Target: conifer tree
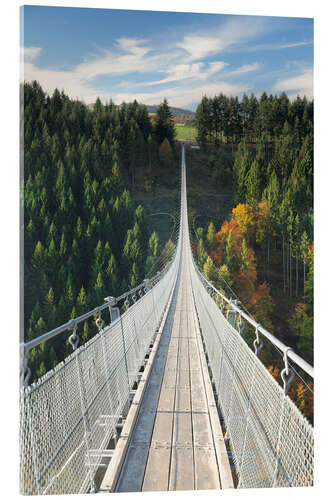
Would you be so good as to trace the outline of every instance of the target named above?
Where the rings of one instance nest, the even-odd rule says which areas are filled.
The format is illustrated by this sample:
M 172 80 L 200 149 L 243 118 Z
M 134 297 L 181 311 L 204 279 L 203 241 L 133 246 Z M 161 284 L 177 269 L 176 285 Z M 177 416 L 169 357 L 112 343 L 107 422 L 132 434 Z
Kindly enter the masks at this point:
M 159 147 L 159 157 L 162 165 L 165 169 L 169 169 L 172 167 L 173 163 L 173 153 L 168 138 L 165 138 Z
M 104 293 L 104 283 L 101 272 L 99 272 L 97 277 L 96 282 L 94 286 L 95 297 L 95 301 L 96 305 L 100 305 L 103 301 Z
M 77 308 L 77 312 L 79 316 L 87 312 L 88 312 L 89 307 L 87 298 L 85 290 L 83 286 L 83 284 L 77 297 L 77 302 L 76 300 Z
M 170 108 L 166 99 L 158 106 L 157 113 L 157 119 L 154 132 L 155 137 L 158 144 L 161 144 L 166 138 L 172 149 L 174 147 L 175 129 L 174 124 L 172 120 L 173 116 L 171 112 Z
M 259 165 L 256 158 L 252 163 L 250 168 L 246 177 L 246 202 L 255 207 L 260 199 L 260 178 Z
M 204 269 L 203 269 L 206 279 L 211 282 L 214 282 L 217 272 L 216 274 L 216 269 L 211 258 L 211 257 L 208 256 L 205 264 L 204 265 Z
M 211 221 L 208 226 L 206 241 L 207 239 L 207 247 L 209 251 L 211 251 L 213 250 L 215 231 L 216 233 L 215 227 L 212 221 Z

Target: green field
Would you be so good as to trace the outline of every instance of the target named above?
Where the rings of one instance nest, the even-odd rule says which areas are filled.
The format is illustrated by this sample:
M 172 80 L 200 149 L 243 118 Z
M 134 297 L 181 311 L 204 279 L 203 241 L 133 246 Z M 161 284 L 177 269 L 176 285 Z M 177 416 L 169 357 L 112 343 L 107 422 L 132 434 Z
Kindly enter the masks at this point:
M 176 134 L 176 139 L 181 139 L 196 140 L 196 134 L 197 132 L 196 127 L 191 126 L 187 126 L 179 124 L 175 124 Z

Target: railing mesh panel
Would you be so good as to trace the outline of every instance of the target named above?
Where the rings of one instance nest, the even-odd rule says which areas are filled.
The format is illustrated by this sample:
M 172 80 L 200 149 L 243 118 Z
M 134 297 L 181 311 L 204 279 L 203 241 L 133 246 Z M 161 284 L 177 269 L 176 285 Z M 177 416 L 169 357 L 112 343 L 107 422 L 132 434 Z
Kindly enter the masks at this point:
M 135 297 L 136 302 L 122 315 L 44 376 L 34 384 L 21 389 L 20 422 L 20 484 L 22 494 L 55 494 L 82 493 L 90 490 L 94 476 L 101 462 L 99 450 L 106 449 L 112 436 L 116 434 L 116 425 L 129 399 L 130 393 L 150 344 L 154 339 L 156 331 L 159 325 L 177 274 L 176 268 L 179 262 L 179 251 L 168 271 L 152 289 L 148 290 L 141 298 Z
M 314 451 L 313 428 L 265 367 L 248 346 L 237 330 L 231 325 L 221 311 L 216 302 L 207 291 L 199 274 L 193 264 L 192 271 L 192 283 L 196 306 L 203 338 L 217 392 L 219 403 L 230 443 L 239 483 L 237 487 L 248 488 L 290 486 L 309 486 L 313 484 L 313 457 Z

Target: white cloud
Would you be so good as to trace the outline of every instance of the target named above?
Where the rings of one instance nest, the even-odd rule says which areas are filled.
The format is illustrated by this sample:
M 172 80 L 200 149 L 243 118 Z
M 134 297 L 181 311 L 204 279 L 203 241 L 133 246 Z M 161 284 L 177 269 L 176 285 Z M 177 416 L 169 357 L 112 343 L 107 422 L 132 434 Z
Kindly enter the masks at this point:
M 241 50 L 244 51 L 250 52 L 255 51 L 271 51 L 284 49 L 300 47 L 313 44 L 313 41 L 300 41 L 302 42 L 286 43 L 275 43 L 247 46 L 249 47 L 241 47 Z
M 182 104 L 182 94 L 187 104 L 191 104 L 190 96 L 197 98 L 205 92 L 214 88 L 218 91 L 234 94 L 238 92 L 238 87 L 225 82 L 218 82 L 221 78 L 221 73 L 228 63 L 218 60 L 207 62 L 202 60 L 207 56 L 219 53 L 226 47 L 252 37 L 263 29 L 263 21 L 259 18 L 251 18 L 239 17 L 228 21 L 207 34 L 207 30 L 183 35 L 181 41 L 168 42 L 164 45 L 156 47 L 149 41 L 144 39 L 124 37 L 118 38 L 110 49 L 101 48 L 95 55 L 91 54 L 69 71 L 58 70 L 38 67 L 36 61 L 42 49 L 38 47 L 25 47 L 24 52 L 26 57 L 22 73 L 26 81 L 37 80 L 48 93 L 52 94 L 55 88 L 63 89 L 67 95 L 73 98 L 78 98 L 88 102 L 94 101 L 98 96 L 103 100 L 120 96 L 118 100 L 122 100 L 121 93 L 117 94 L 117 89 L 122 88 L 128 90 L 133 88 L 133 96 L 137 87 L 135 81 L 131 77 L 138 74 L 147 75 L 145 82 L 141 77 L 140 87 L 145 84 L 149 87 L 172 83 L 178 90 L 171 89 L 167 92 L 171 99 L 176 99 L 178 104 Z M 117 77 L 127 75 L 130 82 L 126 89 L 126 82 L 110 85 L 110 90 L 105 89 L 104 93 L 97 90 L 96 79 L 106 75 Z M 151 93 L 144 93 L 144 99 L 152 99 L 156 101 L 165 91 Z M 152 75 L 162 75 L 160 80 L 153 81 Z
M 151 82 L 151 85 L 161 85 L 167 83 L 189 79 L 193 79 L 204 80 L 213 75 L 221 71 L 228 63 L 220 61 L 217 61 L 206 64 L 202 62 L 190 64 L 182 64 L 176 65 L 164 71 L 169 74 L 169 76 L 161 80 Z
M 122 37 L 115 40 L 111 48 L 99 48 L 97 53 L 88 55 L 69 71 L 45 68 L 40 68 L 36 60 L 43 49 L 39 47 L 27 47 L 23 49 L 25 60 L 23 75 L 26 81 L 38 80 L 48 94 L 52 94 L 55 88 L 62 89 L 72 98 L 78 98 L 92 103 L 98 97 L 105 101 L 111 98 L 117 103 L 134 99 L 149 104 L 156 104 L 166 96 L 172 105 L 189 106 L 201 100 L 202 95 L 206 94 L 211 96 L 220 92 L 230 95 L 239 95 L 248 90 L 247 84 L 230 84 L 225 80 L 230 77 L 240 76 L 260 69 L 260 64 L 256 62 L 245 64 L 234 70 L 225 71 L 228 63 L 220 60 L 223 51 L 249 41 L 260 32 L 261 37 L 269 27 L 265 18 L 240 16 L 231 19 L 215 29 L 208 32 L 203 30 L 181 35 L 182 39 L 173 41 L 169 38 L 165 45 L 155 46 L 151 41 L 139 38 Z M 99 89 L 104 80 L 100 77 L 107 76 L 117 78 L 103 88 L 103 92 L 99 91 L 96 83 L 98 78 Z M 276 83 L 278 89 L 279 85 L 294 86 L 295 82 L 286 79 Z M 306 73 L 301 80 L 301 88 L 310 89 Z M 206 61 L 207 56 L 214 60 Z M 119 82 L 121 76 L 126 78 Z
M 197 61 L 207 56 L 211 56 L 245 40 L 249 40 L 260 32 L 262 35 L 266 27 L 267 21 L 263 18 L 258 18 L 239 17 L 228 20 L 222 27 L 217 28 L 208 37 L 206 33 L 198 33 L 191 35 L 185 36 L 182 42 L 178 43 L 178 47 L 186 51 L 187 55 L 188 61 Z
M 42 48 L 40 47 L 24 47 L 22 48 L 21 49 L 21 57 L 22 55 L 25 60 L 33 60 L 37 58 L 40 54 L 42 50 Z
M 189 36 L 186 36 L 183 41 L 178 44 L 178 46 L 186 51 L 188 55 L 187 57 L 189 61 L 193 61 L 202 59 L 208 55 L 210 55 L 219 51 L 223 48 L 223 44 L 222 40 L 218 37 Z
M 299 75 L 288 78 L 278 80 L 274 86 L 273 89 L 277 91 L 284 91 L 289 94 L 291 98 L 295 97 L 297 94 L 302 95 L 312 98 L 313 96 L 313 69 L 307 68 L 302 71 Z M 292 94 L 289 93 L 292 92 Z
M 25 62 L 22 72 L 23 77 L 25 81 L 30 81 L 37 80 L 41 85 L 44 91 L 51 95 L 55 89 L 64 90 L 67 95 L 73 99 L 77 98 L 86 102 L 94 102 L 99 95 L 102 98 L 101 94 L 85 84 L 85 80 L 72 71 L 65 71 L 44 69 L 40 69 L 30 62 Z
M 138 72 L 145 72 L 155 70 L 160 67 L 161 61 L 160 56 L 154 55 L 146 56 L 152 49 L 148 46 L 142 46 L 147 41 L 137 39 L 121 38 L 116 41 L 116 51 L 102 49 L 102 56 L 95 56 L 92 60 L 88 60 L 78 65 L 74 69 L 75 73 L 80 77 L 91 80 L 101 75 L 114 74 L 124 74 Z
M 261 67 L 261 65 L 257 62 L 255 62 L 251 64 L 246 64 L 240 67 L 233 71 L 228 72 L 226 76 L 230 77 L 231 76 L 237 76 L 250 72 L 259 70 Z
M 125 38 L 116 39 L 113 50 L 100 49 L 98 54 L 87 59 L 69 71 L 45 69 L 40 68 L 34 63 L 33 58 L 39 55 L 41 48 L 27 48 L 28 60 L 26 59 L 23 69 L 23 73 L 25 81 L 38 80 L 47 93 L 52 94 L 55 88 L 63 89 L 70 97 L 82 99 L 87 102 L 95 100 L 98 96 L 102 99 L 114 98 L 114 89 L 109 93 L 104 94 L 94 89 L 94 82 L 97 77 L 105 75 L 128 75 L 138 73 L 150 75 L 148 85 L 160 85 L 174 82 L 191 81 L 192 87 L 197 82 L 204 82 L 224 69 L 228 63 L 221 61 L 185 63 L 185 58 L 181 55 L 176 45 L 156 51 L 151 48 L 146 40 Z M 166 77 L 157 81 L 151 81 L 151 73 L 165 73 Z M 134 81 L 130 85 L 135 87 Z
M 156 71 L 161 70 L 161 56 L 156 54 L 148 56 L 147 55 L 151 50 L 149 46 L 144 46 L 147 41 L 136 39 L 122 38 L 117 40 L 113 51 L 102 49 L 99 54 L 77 65 L 70 71 L 43 69 L 34 64 L 33 59 L 39 55 L 41 48 L 33 47 L 27 47 L 23 49 L 26 55 L 25 62 L 21 73 L 26 81 L 36 80 L 40 83 L 47 93 L 52 94 L 55 88 L 62 89 L 72 98 L 80 98 L 87 102 L 94 101 L 97 97 L 109 99 L 111 93 L 102 93 L 94 89 L 93 82 L 97 77 L 104 75 L 119 75 L 142 72 L 141 73 Z M 168 64 L 173 55 L 170 53 L 163 57 L 163 64 Z
M 142 44 L 146 44 L 148 42 L 147 41 L 143 39 L 139 39 L 122 37 L 122 38 L 117 39 L 116 41 L 120 49 L 126 52 L 128 52 L 141 56 L 145 55 L 149 49 L 142 47 Z
M 169 89 L 158 90 L 154 92 L 128 93 L 119 93 L 114 95 L 113 98 L 114 102 L 118 104 L 125 102 L 133 101 L 135 99 L 146 104 L 157 104 L 166 98 L 172 105 L 182 107 L 191 105 L 200 101 L 204 95 L 211 97 L 221 92 L 227 95 L 239 95 L 249 90 L 248 86 L 242 85 L 233 85 L 223 81 L 217 81 L 219 82 L 207 83 L 197 83 L 191 86 L 185 84 Z
M 290 43 L 286 44 L 282 44 L 279 46 L 276 47 L 279 49 L 290 48 L 299 47 L 301 46 L 310 45 L 314 43 L 311 41 L 304 41 L 302 42 Z

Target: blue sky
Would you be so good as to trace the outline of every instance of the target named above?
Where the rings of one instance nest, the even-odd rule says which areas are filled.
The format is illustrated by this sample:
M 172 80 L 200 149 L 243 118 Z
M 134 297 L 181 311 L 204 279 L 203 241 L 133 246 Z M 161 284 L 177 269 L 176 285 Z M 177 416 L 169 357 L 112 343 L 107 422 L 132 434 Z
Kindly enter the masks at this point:
M 284 90 L 291 99 L 297 95 L 313 97 L 313 20 L 306 18 L 243 16 L 215 14 L 200 14 L 82 8 L 25 6 L 22 11 L 23 33 L 21 43 L 23 60 L 22 77 L 28 81 L 36 79 L 49 94 L 56 88 L 62 89 L 71 97 L 80 99 L 87 103 L 94 102 L 98 96 L 104 102 L 111 98 L 115 103 L 128 102 L 134 99 L 146 104 L 158 104 L 166 97 L 171 105 L 194 110 L 204 94 L 211 96 L 221 92 L 229 96 L 252 92 L 258 96 L 263 92 L 279 94 Z

